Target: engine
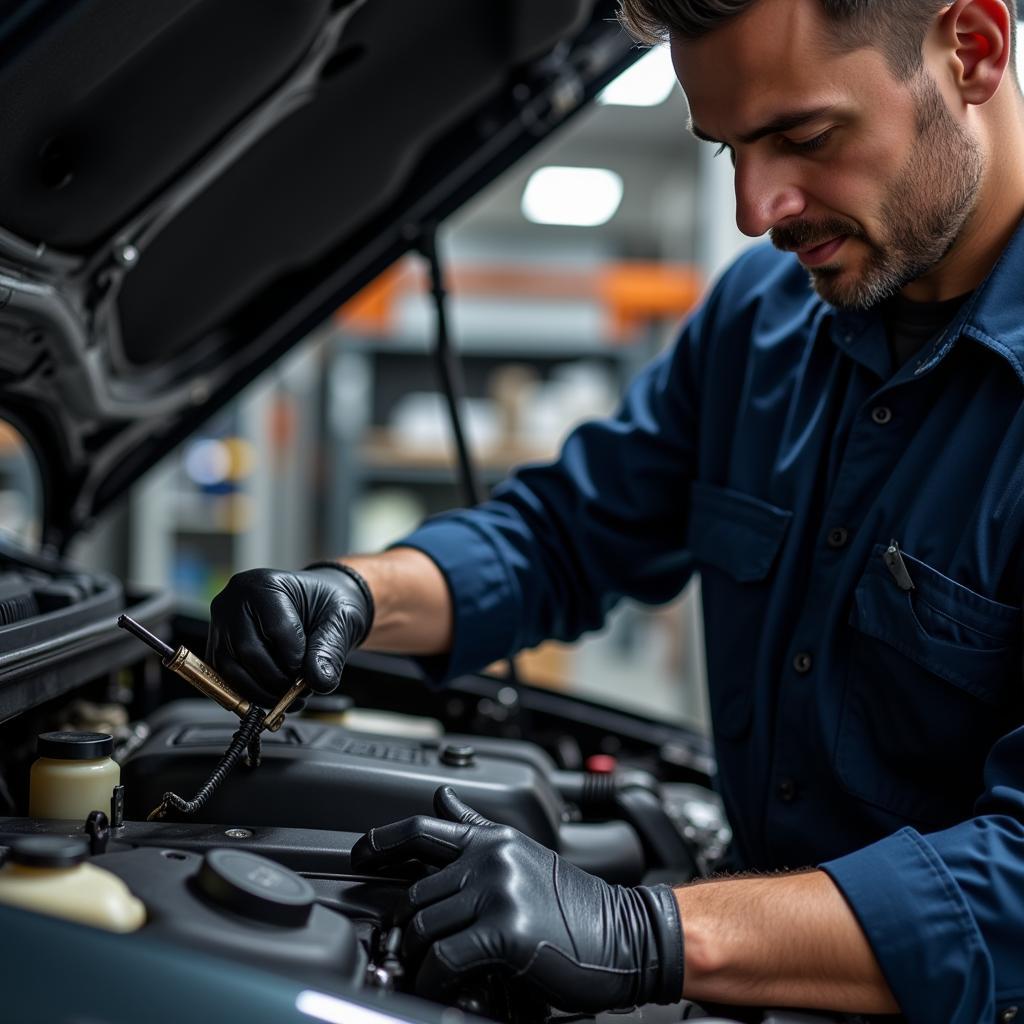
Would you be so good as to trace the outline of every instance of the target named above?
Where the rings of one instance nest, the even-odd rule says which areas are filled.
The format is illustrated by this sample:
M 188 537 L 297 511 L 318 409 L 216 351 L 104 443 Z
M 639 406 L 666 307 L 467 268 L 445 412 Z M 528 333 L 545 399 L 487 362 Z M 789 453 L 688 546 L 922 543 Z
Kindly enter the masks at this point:
M 133 679 L 133 701 L 84 702 L 80 693 L 0 725 L 11 814 L 0 819 L 0 844 L 8 858 L 0 873 L 0 919 L 11 905 L 118 933 L 103 938 L 140 954 L 141 941 L 288 979 L 314 998 L 360 997 L 394 1014 L 397 1000 L 415 998 L 415 965 L 404 962 L 401 923 L 392 919 L 392 907 L 421 867 L 386 878 L 353 874 L 349 854 L 360 835 L 370 828 L 416 814 L 429 814 L 437 787 L 448 785 L 487 818 L 512 825 L 581 867 L 617 884 L 684 880 L 712 872 L 722 861 L 730 836 L 719 801 L 701 770 L 707 764 L 667 733 L 654 745 L 640 741 L 653 727 L 613 714 L 579 705 L 567 717 L 556 696 L 537 693 L 529 706 L 520 691 L 477 676 L 438 694 L 416 688 L 370 660 L 347 672 L 349 697 L 311 699 L 303 713 L 288 716 L 279 732 L 264 733 L 257 763 L 239 763 L 196 812 L 148 821 L 168 790 L 190 796 L 212 775 L 239 724 L 237 718 L 203 699 L 156 700 L 150 712 L 132 718 L 146 675 Z M 108 735 L 121 780 L 110 806 L 73 818 L 32 813 L 27 798 L 32 756 L 45 748 L 31 733 L 49 728 Z M 557 1019 L 559 1014 L 499 972 L 471 979 L 450 997 L 447 1008 L 511 1024 Z M 699 1008 L 682 1001 L 674 1007 L 636 1008 L 631 1020 L 713 1019 Z M 110 679 L 95 684 L 96 695 L 112 696 Z M 23 879 L 30 876 L 39 892 L 25 899 Z M 57 886 L 48 896 L 41 881 L 52 875 Z

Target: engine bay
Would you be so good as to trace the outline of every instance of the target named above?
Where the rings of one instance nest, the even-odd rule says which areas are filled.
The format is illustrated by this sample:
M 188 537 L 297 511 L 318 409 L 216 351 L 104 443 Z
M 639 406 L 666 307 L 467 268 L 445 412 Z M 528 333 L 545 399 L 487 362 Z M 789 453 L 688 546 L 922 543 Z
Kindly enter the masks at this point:
M 211 773 L 238 725 L 236 717 L 209 701 L 184 695 L 182 685 L 142 649 L 132 662 L 0 724 L 5 815 L 0 821 L 0 842 L 11 864 L 32 863 L 32 843 L 75 841 L 87 849 L 87 864 L 116 876 L 145 908 L 143 932 L 163 941 L 281 973 L 313 985 L 328 982 L 361 991 L 410 992 L 410 972 L 401 959 L 401 931 L 389 921 L 390 906 L 410 878 L 369 878 L 352 874 L 348 854 L 363 831 L 410 815 L 430 813 L 434 791 L 449 784 L 484 815 L 519 829 L 605 880 L 631 885 L 651 877 L 683 879 L 713 869 L 727 847 L 728 831 L 716 795 L 701 781 L 699 751 L 669 779 L 659 779 L 652 757 L 630 756 L 627 738 L 602 729 L 593 754 L 566 721 L 527 706 L 525 690 L 482 676 L 437 694 L 416 683 L 398 660 L 363 655 L 346 673 L 345 695 L 312 699 L 276 733 L 265 733 L 259 767 L 238 766 L 200 811 L 179 820 L 146 821 L 166 789 L 193 793 Z M 42 748 L 37 736 L 109 734 L 122 785 L 118 805 L 79 821 L 29 814 L 30 769 Z M 481 978 L 472 988 L 452 996 L 453 1007 L 499 1020 L 537 1019 L 540 1007 L 515 987 Z
M 485 675 L 462 678 L 440 692 L 426 687 L 409 661 L 358 653 L 346 671 L 342 694 L 309 699 L 302 711 L 288 715 L 279 731 L 264 733 L 258 765 L 241 762 L 196 812 L 149 820 L 167 790 L 192 794 L 212 774 L 238 726 L 238 718 L 208 700 L 195 697 L 149 652 L 138 647 L 116 667 L 0 724 L 2 790 L 0 902 L 61 917 L 74 915 L 4 893 L 24 873 L 59 875 L 65 887 L 84 866 L 90 871 L 64 905 L 101 902 L 97 870 L 142 907 L 141 926 L 110 939 L 122 942 L 144 937 L 164 946 L 281 976 L 311 992 L 343 993 L 378 1002 L 415 995 L 415 965 L 403 961 L 402 926 L 390 914 L 399 894 L 426 869 L 412 861 L 393 878 L 354 874 L 349 858 L 354 844 L 370 828 L 431 811 L 434 791 L 447 784 L 484 816 L 523 831 L 571 862 L 612 883 L 683 882 L 723 868 L 731 833 L 711 783 L 713 764 L 705 739 L 673 726 Z M 121 774 L 111 804 L 74 819 L 32 814 L 34 768 L 51 737 L 111 737 L 108 749 Z M 496 970 L 451 993 L 446 1008 L 510 1024 L 556 1019 L 560 1014 Z M 671 1007 L 636 1007 L 631 1020 L 788 1020 L 698 1007 L 684 1000 Z M 168 638 L 201 650 L 203 623 L 178 618 L 162 626 Z M 79 921 L 105 911 L 93 905 Z

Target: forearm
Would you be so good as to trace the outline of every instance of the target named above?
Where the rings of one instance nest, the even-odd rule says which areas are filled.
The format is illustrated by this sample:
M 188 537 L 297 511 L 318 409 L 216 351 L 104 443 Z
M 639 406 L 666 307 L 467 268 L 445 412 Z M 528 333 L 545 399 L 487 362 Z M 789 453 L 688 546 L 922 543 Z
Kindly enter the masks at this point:
M 451 599 L 444 576 L 432 560 L 417 549 L 399 547 L 375 555 L 345 557 L 343 561 L 358 571 L 366 580 L 374 597 L 375 611 L 373 627 L 362 647 L 369 649 L 407 654 L 430 655 L 442 653 L 450 649 L 453 617 Z
M 812 871 L 788 875 L 729 879 L 692 884 L 675 890 L 685 936 L 685 995 L 698 1003 L 702 1000 L 737 1005 L 785 1006 L 859 1013 L 891 1013 L 900 1012 L 863 932 L 840 891 L 823 871 Z

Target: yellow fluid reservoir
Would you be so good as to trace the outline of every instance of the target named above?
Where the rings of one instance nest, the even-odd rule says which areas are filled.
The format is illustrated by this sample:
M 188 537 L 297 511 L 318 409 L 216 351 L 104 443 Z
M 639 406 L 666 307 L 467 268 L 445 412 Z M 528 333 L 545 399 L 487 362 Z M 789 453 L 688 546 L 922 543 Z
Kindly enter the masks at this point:
M 122 880 L 110 872 L 86 862 L 88 847 L 87 840 L 55 836 L 25 836 L 13 841 L 6 862 L 0 870 L 0 903 L 9 905 L 119 933 L 135 931 L 146 922 L 145 906 L 131 892 Z
M 110 815 L 112 790 L 120 783 L 120 767 L 110 758 L 113 742 L 110 734 L 86 732 L 52 732 L 39 735 L 37 742 L 38 758 L 31 767 L 30 782 L 29 813 L 31 817 L 84 820 L 92 810 L 99 810 Z

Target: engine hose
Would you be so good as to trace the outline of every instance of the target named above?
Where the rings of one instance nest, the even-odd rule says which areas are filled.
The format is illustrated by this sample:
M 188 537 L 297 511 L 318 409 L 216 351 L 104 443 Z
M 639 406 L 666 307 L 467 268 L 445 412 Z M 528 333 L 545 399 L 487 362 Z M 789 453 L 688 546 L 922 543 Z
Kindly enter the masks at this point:
M 585 814 L 589 813 L 599 815 L 608 811 L 615 803 L 617 787 L 616 776 L 612 773 L 587 772 L 583 777 L 580 807 Z
M 251 768 L 259 767 L 261 763 L 261 746 L 262 722 L 261 726 L 249 740 L 246 752 L 247 766 Z
M 260 749 L 260 734 L 266 713 L 255 704 L 242 720 L 225 753 L 205 783 L 190 801 L 172 792 L 164 793 L 162 801 L 147 817 L 148 821 L 162 820 L 172 810 L 184 815 L 191 815 L 200 811 L 247 750 L 250 766 L 259 765 Z

